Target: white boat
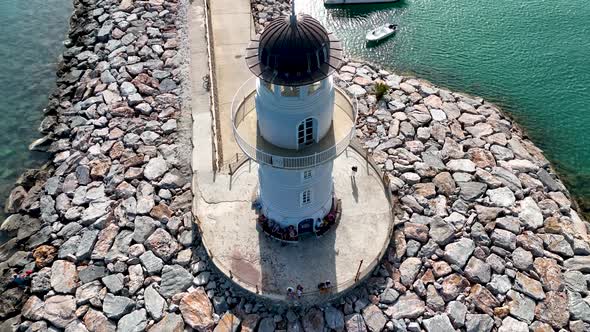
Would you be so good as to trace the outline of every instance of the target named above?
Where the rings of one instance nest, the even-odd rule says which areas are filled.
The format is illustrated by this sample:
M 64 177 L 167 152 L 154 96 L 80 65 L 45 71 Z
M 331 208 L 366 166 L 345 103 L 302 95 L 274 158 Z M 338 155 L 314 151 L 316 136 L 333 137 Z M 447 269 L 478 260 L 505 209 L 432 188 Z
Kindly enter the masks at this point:
M 366 40 L 371 42 L 375 41 L 379 41 L 384 39 L 392 35 L 396 32 L 397 28 L 397 24 L 386 24 L 369 31 L 366 35 Z
M 324 0 L 324 4 L 327 5 L 335 5 L 356 4 L 362 4 L 381 3 L 390 3 L 400 1 L 398 0 Z

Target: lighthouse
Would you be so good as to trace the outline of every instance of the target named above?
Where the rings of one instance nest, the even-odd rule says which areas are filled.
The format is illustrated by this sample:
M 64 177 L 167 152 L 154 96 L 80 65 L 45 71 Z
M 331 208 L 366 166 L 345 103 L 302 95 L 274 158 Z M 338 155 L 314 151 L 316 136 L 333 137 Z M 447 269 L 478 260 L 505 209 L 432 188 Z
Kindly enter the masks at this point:
M 293 9 L 291 15 L 279 17 L 271 22 L 258 37 L 250 43 L 246 51 L 246 64 L 255 77 L 244 84 L 234 99 L 232 106 L 232 120 L 234 137 L 239 147 L 249 158 L 258 163 L 258 189 L 255 205 L 259 212 L 259 220 L 272 236 L 289 234 L 288 239 L 298 238 L 306 233 L 317 233 L 328 224 L 334 222 L 338 199 L 334 194 L 333 161 L 346 150 L 354 133 L 356 107 L 346 94 L 337 87 L 332 74 L 343 63 L 341 43 L 314 18 L 304 14 L 296 15 Z

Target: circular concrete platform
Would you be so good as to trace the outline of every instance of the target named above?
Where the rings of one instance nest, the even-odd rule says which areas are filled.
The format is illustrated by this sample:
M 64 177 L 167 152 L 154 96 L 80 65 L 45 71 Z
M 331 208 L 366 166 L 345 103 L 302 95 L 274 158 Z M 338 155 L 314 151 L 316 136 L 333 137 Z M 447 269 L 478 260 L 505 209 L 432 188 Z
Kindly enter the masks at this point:
M 335 160 L 333 173 L 336 196 L 342 200 L 342 216 L 339 224 L 321 237 L 309 237 L 292 244 L 283 243 L 269 237 L 256 229 L 256 214 L 251 205 L 257 189 L 257 167 L 255 163 L 242 165 L 230 179 L 228 175 L 218 175 L 215 182 L 199 183 L 196 206 L 197 219 L 202 233 L 202 240 L 212 260 L 218 268 L 240 286 L 252 292 L 273 300 L 311 304 L 324 301 L 352 287 L 373 270 L 389 245 L 393 223 L 390 203 L 379 173 L 369 165 L 368 172 L 366 159 L 350 147 Z M 304 294 L 300 300 L 289 300 L 286 295 L 287 288 L 302 285 Z M 329 279 L 333 287 L 328 294 L 320 294 L 316 285 Z M 351 166 L 359 167 L 355 182 L 351 177 Z

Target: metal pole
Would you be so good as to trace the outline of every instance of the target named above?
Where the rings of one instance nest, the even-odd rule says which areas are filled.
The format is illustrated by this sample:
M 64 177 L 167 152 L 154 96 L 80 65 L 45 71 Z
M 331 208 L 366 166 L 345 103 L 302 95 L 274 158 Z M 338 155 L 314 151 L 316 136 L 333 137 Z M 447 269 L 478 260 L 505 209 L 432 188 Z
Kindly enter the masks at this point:
M 367 150 L 366 155 L 366 167 L 367 175 L 369 175 L 369 154 Z
M 355 282 L 358 282 L 360 271 L 361 267 L 363 263 L 363 260 L 361 260 L 358 267 L 355 277 Z

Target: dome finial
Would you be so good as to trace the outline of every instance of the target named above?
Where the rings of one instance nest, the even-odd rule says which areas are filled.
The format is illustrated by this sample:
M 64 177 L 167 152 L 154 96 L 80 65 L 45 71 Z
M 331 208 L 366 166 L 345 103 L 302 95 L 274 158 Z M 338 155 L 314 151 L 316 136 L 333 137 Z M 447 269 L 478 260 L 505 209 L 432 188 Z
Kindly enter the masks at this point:
M 295 10 L 295 0 L 291 0 L 291 11 L 290 22 L 292 26 L 295 26 L 297 24 L 297 20 Z

